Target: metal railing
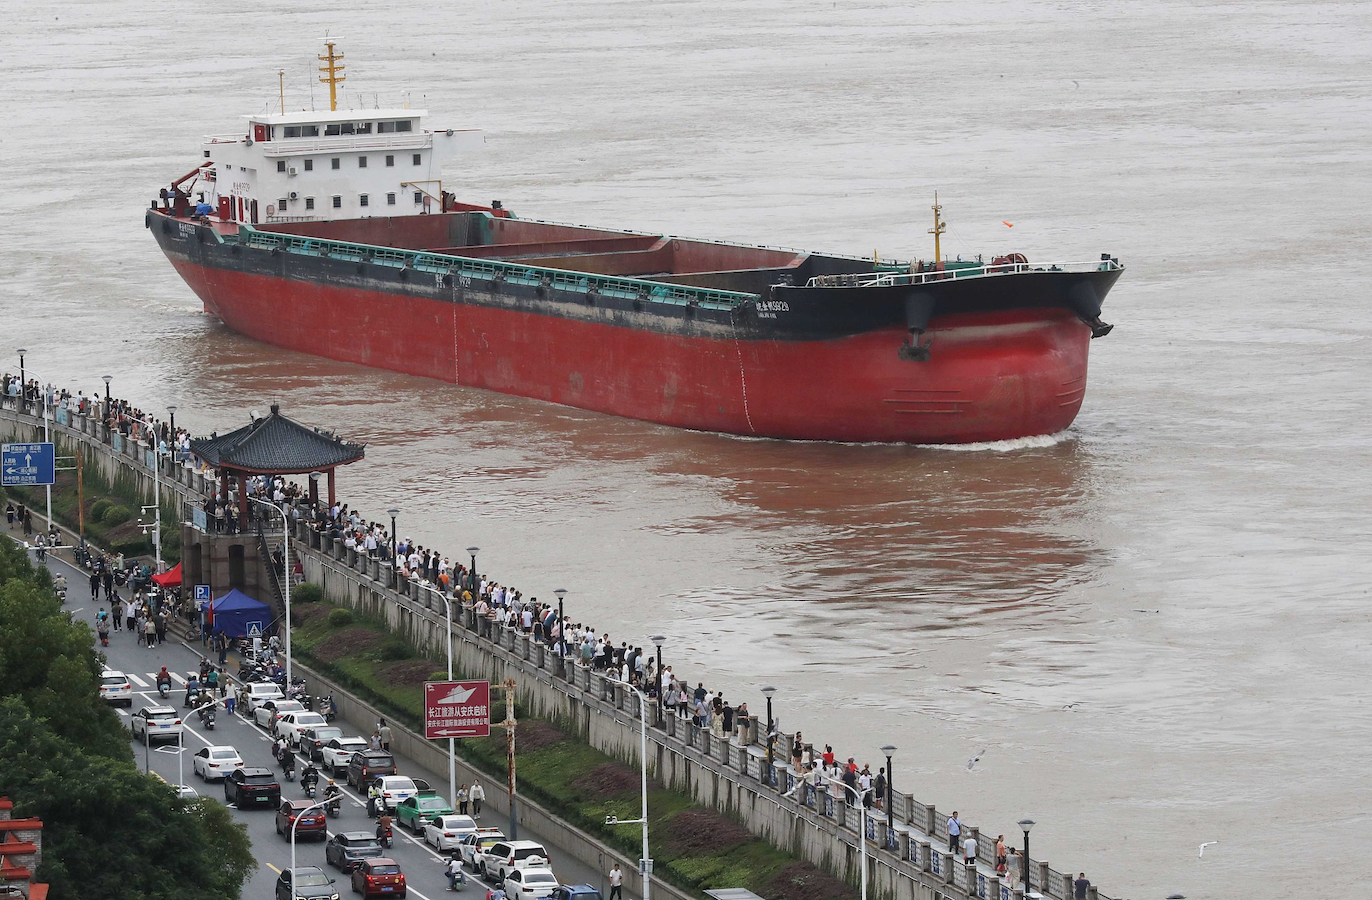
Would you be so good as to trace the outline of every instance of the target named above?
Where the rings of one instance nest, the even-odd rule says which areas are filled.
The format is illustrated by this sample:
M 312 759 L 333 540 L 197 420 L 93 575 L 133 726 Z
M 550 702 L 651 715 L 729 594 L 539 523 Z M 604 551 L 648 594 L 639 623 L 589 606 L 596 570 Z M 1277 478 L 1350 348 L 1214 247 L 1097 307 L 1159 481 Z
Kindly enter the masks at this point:
M 257 230 L 248 225 L 240 224 L 236 242 L 249 247 L 377 265 L 431 274 L 438 278 L 449 276 L 583 293 L 595 292 L 600 295 L 625 299 L 641 298 L 646 301 L 682 306 L 693 305 L 708 309 L 729 310 L 746 301 L 757 300 L 756 294 L 677 285 L 625 277 L 596 275 L 566 270 L 324 239 Z
M 951 268 L 938 271 L 904 272 L 882 272 L 812 276 L 806 283 L 806 287 L 885 287 L 915 285 L 945 281 L 1029 273 L 1075 273 L 1123 270 L 1123 266 L 1114 258 L 1085 262 L 1063 262 L 1033 265 L 1021 262 L 956 264 Z

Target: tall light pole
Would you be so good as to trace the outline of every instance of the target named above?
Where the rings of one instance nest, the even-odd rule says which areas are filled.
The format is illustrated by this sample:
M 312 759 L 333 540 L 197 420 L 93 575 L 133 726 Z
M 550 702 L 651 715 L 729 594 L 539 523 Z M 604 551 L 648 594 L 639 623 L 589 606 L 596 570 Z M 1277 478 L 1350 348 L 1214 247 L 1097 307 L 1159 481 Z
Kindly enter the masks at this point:
M 301 818 L 311 810 L 325 807 L 329 801 L 324 799 L 309 806 L 298 812 L 292 822 L 290 835 L 291 853 L 291 886 L 293 894 L 296 887 L 295 882 L 296 874 L 296 844 L 297 826 Z
M 760 689 L 766 699 L 767 722 L 766 745 L 766 757 L 767 769 L 766 778 L 768 785 L 772 784 L 772 777 L 774 757 L 774 727 L 772 699 L 777 690 L 775 687 L 769 685 Z
M 477 594 L 478 586 L 476 571 L 476 554 L 479 552 L 480 548 L 476 546 L 471 546 L 466 549 L 471 559 L 470 577 L 471 589 L 475 600 Z
M 649 848 L 649 842 L 647 774 L 647 713 L 648 699 L 642 691 L 625 683 L 624 687 L 636 695 L 640 701 L 641 761 L 641 818 L 637 820 L 620 820 L 615 816 L 606 817 L 606 824 L 642 824 L 642 858 L 640 862 L 640 869 L 643 879 L 643 900 L 650 900 L 650 883 L 653 866 Z
M 564 615 L 564 601 L 568 591 L 564 588 L 560 588 L 553 591 L 558 601 L 558 652 L 560 673 L 565 679 L 566 675 L 566 631 Z
M 285 571 L 283 580 L 284 586 L 285 622 L 284 620 L 286 667 L 286 689 L 288 693 L 292 680 L 291 629 L 291 603 L 290 599 L 291 567 L 289 556 L 290 535 L 289 530 L 289 521 L 283 505 L 279 507 L 273 503 L 250 497 L 250 500 L 275 511 L 281 515 L 283 527 L 283 567 Z
M 20 362 L 21 374 L 19 400 L 19 406 L 18 408 L 20 412 L 27 412 L 27 385 L 25 369 L 25 356 L 28 351 L 24 348 L 18 348 L 18 354 Z
M 447 663 L 447 679 L 450 683 L 454 679 L 452 649 L 453 643 L 451 603 L 444 592 L 430 585 L 426 585 L 430 591 L 436 594 L 443 602 L 445 610 L 446 630 L 445 640 Z M 449 782 L 449 798 L 452 803 L 456 803 L 456 792 L 455 741 L 451 736 L 448 740 Z
M 1034 820 L 1027 818 L 1019 821 L 1018 825 L 1022 828 L 1024 839 L 1024 846 L 1021 877 L 1023 884 L 1024 892 L 1026 896 L 1030 893 L 1030 871 L 1029 838 L 1031 828 L 1036 824 Z
M 396 520 L 400 511 L 398 508 L 392 507 L 386 511 L 390 517 L 391 522 L 390 543 L 390 564 L 395 567 L 397 560 L 397 547 Z
M 846 797 L 850 803 L 855 802 L 859 809 L 860 819 L 859 839 L 861 867 L 860 888 L 860 900 L 867 900 L 868 864 L 866 844 L 867 838 L 865 797 L 873 792 L 871 788 L 863 790 L 855 787 L 850 787 L 845 784 Z
M 160 447 L 157 438 L 155 424 L 150 416 L 141 421 L 149 430 L 154 458 L 154 499 L 155 521 L 154 530 L 155 572 L 162 573 L 160 502 Z
M 111 439 L 111 428 L 110 423 L 112 404 L 110 393 L 110 386 L 113 376 L 109 375 L 103 375 L 102 379 L 105 385 L 105 401 L 103 438 L 106 443 L 109 443 Z
M 178 734 L 178 790 L 185 785 L 184 772 L 184 736 L 185 728 L 184 723 Z M 191 713 L 198 713 L 202 710 L 214 706 L 223 701 L 212 699 L 207 703 L 192 708 L 188 714 L 182 718 L 183 723 L 190 718 Z
M 893 773 L 892 756 L 898 748 L 890 743 L 879 748 L 886 758 L 886 795 L 885 799 L 888 825 L 888 831 L 893 828 Z
M 656 657 L 655 684 L 657 696 L 658 718 L 658 727 L 664 726 L 663 705 L 662 647 L 666 639 L 663 635 L 654 635 L 649 638 L 656 647 Z
M 171 458 L 176 459 L 179 451 L 175 423 L 175 413 L 177 406 L 174 404 L 166 406 L 170 417 L 169 430 L 170 438 Z

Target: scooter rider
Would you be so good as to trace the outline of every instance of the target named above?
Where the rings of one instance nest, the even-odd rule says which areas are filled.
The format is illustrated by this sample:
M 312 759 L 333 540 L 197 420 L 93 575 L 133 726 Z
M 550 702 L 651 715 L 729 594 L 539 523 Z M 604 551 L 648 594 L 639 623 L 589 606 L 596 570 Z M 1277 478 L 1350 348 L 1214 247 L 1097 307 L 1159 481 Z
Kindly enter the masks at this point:
M 383 846 L 389 848 L 392 844 L 392 817 L 384 812 L 379 818 L 376 833 L 378 840 Z
M 172 681 L 171 676 L 165 665 L 157 674 L 156 681 L 156 685 L 159 690 L 163 692 L 170 689 Z
M 319 772 L 313 763 L 309 762 L 305 766 L 300 775 L 300 783 L 306 794 L 312 798 L 319 779 Z
M 375 817 L 384 811 L 384 803 L 380 786 L 377 781 L 373 781 L 368 788 L 368 801 L 367 810 L 369 816 Z
M 327 783 L 324 792 L 324 799 L 328 806 L 329 811 L 337 815 L 341 803 L 342 791 L 336 784 L 332 778 Z
M 463 873 L 461 860 L 459 852 L 454 850 L 451 855 L 445 866 L 445 873 L 448 880 L 448 891 L 455 891 L 459 889 L 459 885 L 465 885 L 465 874 Z

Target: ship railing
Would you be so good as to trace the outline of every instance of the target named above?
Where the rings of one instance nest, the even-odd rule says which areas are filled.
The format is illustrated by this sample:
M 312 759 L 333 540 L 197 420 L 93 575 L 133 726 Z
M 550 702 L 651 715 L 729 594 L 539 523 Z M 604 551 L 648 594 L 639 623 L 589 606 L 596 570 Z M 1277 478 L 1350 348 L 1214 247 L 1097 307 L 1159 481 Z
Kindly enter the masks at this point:
M 559 269 L 362 244 L 262 231 L 241 223 L 236 240 L 254 249 L 278 250 L 293 253 L 382 266 L 434 275 L 437 283 L 447 286 L 444 277 L 473 279 L 587 294 L 593 292 L 602 296 L 708 309 L 727 310 L 757 299 L 757 294 L 679 285 L 634 278 L 591 274 Z
M 917 285 L 957 279 L 977 278 L 1029 273 L 1074 273 L 1123 270 L 1123 266 L 1115 258 L 1103 258 L 1095 261 L 1034 264 L 1016 262 L 1004 263 L 954 264 L 954 268 L 937 271 L 856 273 L 812 276 L 807 282 L 806 287 L 887 287 Z
M 293 138 L 284 138 L 261 143 L 264 156 L 269 157 L 338 150 L 420 149 L 432 145 L 433 132 L 421 131 L 392 136 L 375 136 L 339 135 L 307 139 Z
M 204 138 L 204 143 L 241 143 L 246 139 L 247 135 L 241 132 L 240 133 L 228 134 L 206 135 Z

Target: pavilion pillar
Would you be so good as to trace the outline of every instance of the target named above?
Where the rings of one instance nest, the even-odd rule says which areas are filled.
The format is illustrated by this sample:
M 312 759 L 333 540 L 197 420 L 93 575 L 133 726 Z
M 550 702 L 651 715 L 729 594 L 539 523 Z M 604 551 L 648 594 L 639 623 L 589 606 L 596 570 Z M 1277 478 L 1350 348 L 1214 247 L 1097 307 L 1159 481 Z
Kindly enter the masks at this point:
M 336 501 L 336 469 L 330 468 L 328 471 L 328 485 L 329 505 L 331 510 Z
M 220 468 L 220 488 L 219 493 L 221 501 L 227 501 L 229 494 L 229 474 L 227 469 Z
M 309 485 L 309 494 L 311 506 L 317 508 L 319 499 L 317 479 L 313 478 L 307 478 Z
M 246 487 L 246 473 L 238 473 L 238 480 L 239 494 L 238 499 L 240 530 L 246 530 L 248 518 L 248 499 Z

